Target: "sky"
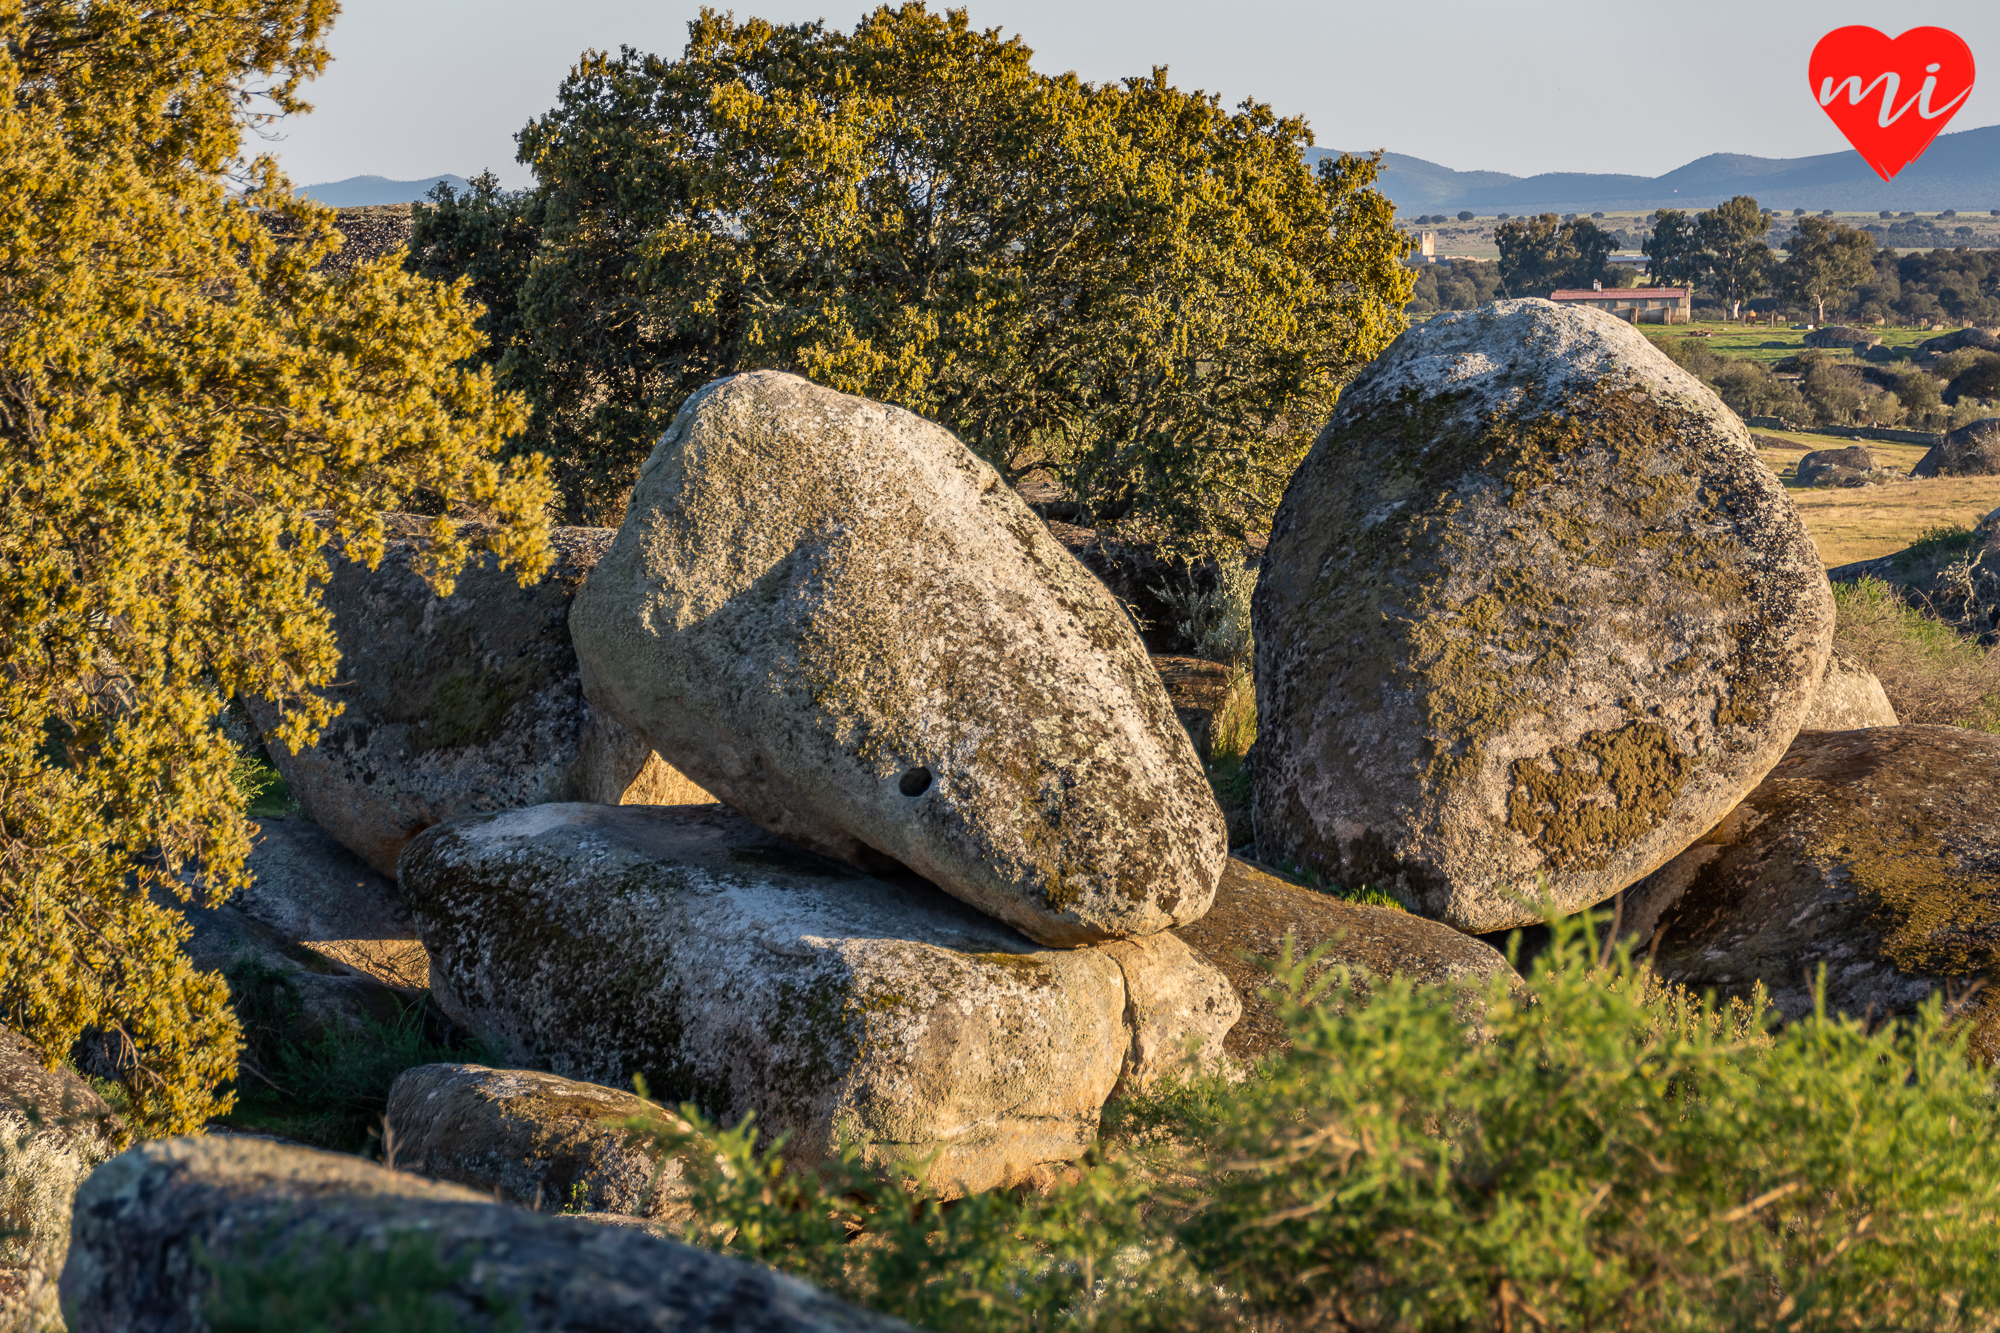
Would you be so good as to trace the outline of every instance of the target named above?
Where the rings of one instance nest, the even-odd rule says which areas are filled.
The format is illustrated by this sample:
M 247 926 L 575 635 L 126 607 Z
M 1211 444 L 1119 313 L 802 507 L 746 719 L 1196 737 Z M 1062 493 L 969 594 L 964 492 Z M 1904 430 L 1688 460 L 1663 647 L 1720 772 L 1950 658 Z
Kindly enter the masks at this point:
M 1433 0 L 1417 5 L 1325 0 L 1241 0 L 1229 6 L 1180 0 L 973 0 L 971 21 L 1024 37 L 1040 70 L 1105 82 L 1167 64 L 1177 87 L 1220 93 L 1231 106 L 1250 96 L 1308 119 L 1322 147 L 1404 153 L 1460 170 L 1614 172 L 1656 176 L 1714 151 L 1794 158 L 1848 147 L 1807 90 L 1806 59 L 1821 35 L 1847 23 L 1882 27 L 1893 36 L 1918 25 L 1951 28 L 1991 70 L 1959 109 L 1947 132 L 2000 123 L 2000 6 L 1989 0 L 1887 5 L 1836 0 L 1482 0 Z M 531 173 L 514 161 L 514 133 L 550 106 L 571 65 L 586 47 L 679 54 L 699 0 L 346 0 L 331 36 L 332 65 L 307 91 L 316 111 L 281 123 L 270 145 L 298 186 L 372 174 L 399 180 L 492 169 L 508 187 L 531 184 Z M 822 18 L 844 30 L 864 11 L 860 1 L 736 0 L 735 13 L 783 22 Z

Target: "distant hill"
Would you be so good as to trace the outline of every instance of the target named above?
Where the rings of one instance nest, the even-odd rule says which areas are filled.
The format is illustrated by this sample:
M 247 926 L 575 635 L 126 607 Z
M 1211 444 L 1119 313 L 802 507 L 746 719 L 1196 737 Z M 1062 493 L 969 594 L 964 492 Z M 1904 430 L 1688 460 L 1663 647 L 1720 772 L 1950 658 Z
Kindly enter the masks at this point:
M 335 182 L 307 186 L 296 190 L 298 194 L 334 207 L 345 207 L 405 203 L 422 200 L 437 183 L 444 182 L 459 191 L 466 190 L 468 182 L 463 178 L 448 174 L 410 181 L 392 181 L 380 176 L 358 176 Z
M 1428 161 L 1393 153 L 1385 154 L 1380 186 L 1402 213 L 1471 210 L 1477 214 L 1651 210 L 1657 208 L 1707 208 L 1738 194 L 1750 194 L 1766 207 L 1785 209 L 1983 211 L 2000 206 L 2000 125 L 1940 135 L 1917 163 L 1885 183 L 1851 150 L 1796 159 L 1767 159 L 1738 154 L 1711 154 L 1656 178 L 1614 174 L 1552 173 L 1523 178 L 1490 171 L 1456 171 Z M 1336 150 L 1308 150 L 1316 158 Z

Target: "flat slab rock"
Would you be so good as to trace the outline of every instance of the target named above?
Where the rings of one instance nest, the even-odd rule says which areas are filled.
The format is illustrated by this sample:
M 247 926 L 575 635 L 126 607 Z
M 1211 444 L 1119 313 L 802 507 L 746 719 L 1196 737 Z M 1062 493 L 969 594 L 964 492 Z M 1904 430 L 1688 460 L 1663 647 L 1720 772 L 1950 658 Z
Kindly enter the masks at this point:
M 1228 977 L 1242 1005 L 1242 1017 L 1224 1038 L 1224 1052 L 1238 1061 L 1253 1062 L 1291 1048 L 1276 1006 L 1265 994 L 1274 985 L 1270 966 L 1281 961 L 1288 936 L 1297 960 L 1324 946 L 1328 953 L 1307 973 L 1308 982 L 1337 966 L 1354 969 L 1352 996 L 1365 1003 L 1371 979 L 1404 976 L 1420 984 L 1439 987 L 1455 1004 L 1469 1000 L 1494 975 L 1514 975 L 1505 958 L 1489 945 L 1442 924 L 1392 908 L 1353 903 L 1291 882 L 1233 856 L 1226 866 L 1213 908 L 1200 922 L 1175 930 L 1174 935 Z
M 628 1119 L 646 1117 L 681 1125 L 680 1117 L 629 1092 L 531 1070 L 498 1070 L 470 1064 L 432 1064 L 404 1070 L 392 1085 L 383 1119 L 394 1132 L 395 1166 L 430 1178 L 457 1183 L 534 1211 L 663 1216 L 681 1196 L 679 1163 L 619 1127 Z
M 1349 387 L 1280 504 L 1253 606 L 1260 736 L 1253 754 L 1258 845 L 1266 860 L 1304 866 L 1336 883 L 1373 886 L 1470 933 L 1533 923 L 1538 880 L 1566 910 L 1594 905 L 1647 874 L 1711 828 L 1776 764 L 1807 713 L 1831 644 L 1831 592 L 1803 523 L 1732 412 L 1631 327 L 1604 314 L 1539 300 L 1514 300 L 1432 319 L 1404 334 Z
M 292 1298 L 295 1317 L 345 1326 L 361 1312 L 336 1306 L 345 1274 L 358 1273 L 363 1297 L 381 1277 L 385 1250 L 407 1256 L 392 1272 L 422 1275 L 449 1327 L 485 1333 L 590 1329 L 602 1333 L 725 1333 L 889 1333 L 909 1326 L 844 1304 L 796 1279 L 634 1229 L 541 1215 L 498 1204 L 459 1186 L 435 1183 L 350 1156 L 234 1136 L 156 1140 L 131 1149 L 99 1168 L 77 1194 L 73 1245 L 60 1284 L 71 1333 L 198 1333 L 211 1327 L 219 1292 L 243 1282 L 237 1319 L 273 1319 L 270 1302 Z
M 1907 726 L 1799 735 L 1785 758 L 1716 830 L 1626 894 L 1627 929 L 1643 953 L 1657 931 L 1656 969 L 1667 979 L 1741 999 L 1761 981 L 1781 1016 L 1794 1020 L 1812 1012 L 1812 977 L 1825 965 L 1829 1010 L 1878 1019 L 1909 1012 L 1940 987 L 1962 993 L 1989 976 L 2000 939 L 2000 736 L 1943 726 Z M 1990 1060 L 2000 1055 L 2000 1008 L 1984 989 L 1974 996 L 1974 1050 Z
M 791 1153 L 815 1161 L 845 1135 L 878 1162 L 939 1156 L 932 1175 L 939 1187 L 975 1191 L 1009 1184 L 1086 1150 L 1104 1101 L 1122 1079 L 1142 1086 L 1194 1038 L 1213 1051 L 1238 1015 L 1226 980 L 1168 936 L 1097 949 L 1047 950 L 913 877 L 873 878 L 788 845 L 727 810 L 564 804 L 462 819 L 423 833 L 405 853 L 403 885 L 433 961 L 433 997 L 456 1022 L 496 1044 L 512 1063 L 618 1088 L 640 1073 L 663 1105 L 692 1101 L 726 1125 L 753 1111 L 766 1131 L 791 1134 Z M 1135 957 L 1151 961 L 1128 985 Z
M 1126 614 L 990 467 L 939 426 L 906 412 L 772 371 L 722 379 L 690 397 L 642 470 L 623 527 L 575 603 L 570 622 L 588 697 L 706 789 L 778 836 L 866 870 L 905 867 L 1032 938 L 1060 946 L 1154 934 L 1206 911 L 1226 851 L 1224 825 L 1198 760 Z
M 683 802 L 711 799 L 659 759 L 642 740 L 586 704 L 566 624 L 572 598 L 613 538 L 608 529 L 562 528 L 552 534 L 557 560 L 543 580 L 525 589 L 488 554 L 477 556 L 458 577 L 452 597 L 438 598 L 416 570 L 430 520 L 391 514 L 387 552 L 377 570 L 336 555 L 324 593 L 341 656 L 339 684 L 331 692 L 345 707 L 316 744 L 297 754 L 272 740 L 267 748 L 290 790 L 315 823 L 379 874 L 393 879 L 401 847 L 417 831 L 458 814 L 564 800 Z M 245 700 L 252 722 L 267 738 L 282 714 L 267 700 Z

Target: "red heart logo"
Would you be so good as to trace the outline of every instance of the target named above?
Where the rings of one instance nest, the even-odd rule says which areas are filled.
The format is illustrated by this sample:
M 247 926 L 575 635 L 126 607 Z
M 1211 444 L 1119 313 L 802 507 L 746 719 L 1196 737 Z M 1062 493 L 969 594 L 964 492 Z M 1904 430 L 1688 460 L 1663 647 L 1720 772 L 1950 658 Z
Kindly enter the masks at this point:
M 1921 155 L 1971 93 L 1975 74 L 1973 57 L 1965 42 L 1947 28 L 1916 27 L 1893 39 L 1874 28 L 1856 25 L 1833 30 L 1820 40 L 1809 59 L 1809 78 L 1814 96 L 1857 151 L 1886 182 Z

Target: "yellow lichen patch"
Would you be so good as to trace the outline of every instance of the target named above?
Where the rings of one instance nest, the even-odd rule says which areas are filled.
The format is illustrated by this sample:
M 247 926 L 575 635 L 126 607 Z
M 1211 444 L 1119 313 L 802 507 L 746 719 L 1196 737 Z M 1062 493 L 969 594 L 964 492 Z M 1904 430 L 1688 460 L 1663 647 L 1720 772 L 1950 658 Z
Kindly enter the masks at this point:
M 1509 796 L 1509 826 L 1537 844 L 1552 869 L 1600 869 L 1612 852 L 1651 832 L 1667 817 L 1690 775 L 1694 763 L 1679 751 L 1666 729 L 1654 723 L 1636 722 L 1618 730 L 1586 733 L 1574 747 L 1555 751 L 1543 759 L 1518 761 L 1513 768 L 1514 785 Z

